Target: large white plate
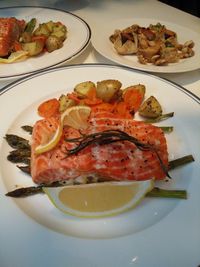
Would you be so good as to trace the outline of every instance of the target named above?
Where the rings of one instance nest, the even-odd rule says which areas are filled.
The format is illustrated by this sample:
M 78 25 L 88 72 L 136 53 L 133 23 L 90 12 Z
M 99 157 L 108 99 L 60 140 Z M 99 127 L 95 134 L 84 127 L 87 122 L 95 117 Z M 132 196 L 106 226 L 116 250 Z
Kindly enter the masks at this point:
M 67 66 L 51 69 L 21 79 L 5 87 L 0 96 L 0 112 L 1 116 L 0 139 L 0 212 L 1 216 L 0 223 L 0 250 L 1 266 L 8 267 L 13 266 L 17 267 L 32 266 L 74 266 L 89 267 L 132 266 L 136 265 L 140 267 L 153 266 L 173 267 L 178 266 L 186 267 L 200 265 L 200 229 L 199 225 L 200 217 L 199 205 L 200 201 L 200 181 L 199 177 L 200 167 L 200 155 L 199 151 L 200 143 L 199 135 L 200 129 L 200 100 L 181 87 L 168 81 L 143 72 L 124 67 L 108 65 L 92 65 Z M 31 178 L 17 169 L 15 165 L 7 161 L 6 157 L 10 149 L 3 137 L 8 133 L 14 133 L 26 138 L 29 136 L 19 128 L 26 124 L 32 125 L 38 117 L 36 111 L 38 104 L 45 99 L 71 91 L 74 85 L 82 81 L 91 80 L 95 82 L 104 79 L 119 79 L 126 86 L 138 83 L 146 84 L 147 96 L 152 95 L 156 96 L 161 103 L 165 112 L 175 111 L 175 117 L 161 123 L 161 125 L 174 125 L 174 132 L 167 135 L 170 159 L 193 153 L 196 162 L 170 172 L 173 178 L 170 182 L 159 185 L 168 188 L 187 189 L 189 197 L 187 200 L 163 199 L 152 199 L 147 198 L 135 209 L 115 217 L 96 219 L 84 219 L 62 214 L 50 203 L 45 195 L 37 195 L 22 199 L 14 199 L 3 196 L 6 192 L 12 190 L 16 185 L 28 186 L 33 184 Z
M 101 54 L 108 59 L 119 64 L 133 68 L 150 72 L 165 73 L 175 73 L 191 71 L 200 68 L 200 48 L 199 43 L 200 37 L 200 33 L 192 30 L 183 26 L 174 24 L 170 22 L 153 19 L 136 18 L 131 19 L 112 20 L 106 26 L 106 28 L 101 28 L 101 25 L 96 25 L 95 30 L 92 35 L 92 43 L 95 49 Z M 195 54 L 192 58 L 183 59 L 176 63 L 172 63 L 166 66 L 157 66 L 150 64 L 146 65 L 139 63 L 136 55 L 122 56 L 117 53 L 108 37 L 117 29 L 123 29 L 134 24 L 146 27 L 150 24 L 155 24 L 158 22 L 165 25 L 170 29 L 177 33 L 179 42 L 183 44 L 185 42 L 192 39 L 195 43 L 194 51 L 195 49 Z
M 82 53 L 87 46 L 90 40 L 91 36 L 91 31 L 89 26 L 84 20 L 77 16 L 73 14 L 63 10 L 55 9 L 44 7 L 10 7 L 6 8 L 0 8 L 0 17 L 14 17 L 28 21 L 32 18 L 36 18 L 38 24 L 52 20 L 53 21 L 60 21 L 67 27 L 68 31 L 67 38 L 64 43 L 63 47 L 51 53 L 46 53 L 36 57 L 31 57 L 24 61 L 10 64 L 0 64 L 0 79 L 8 79 L 17 78 L 40 70 L 59 65 L 63 64 L 79 55 L 81 53 Z

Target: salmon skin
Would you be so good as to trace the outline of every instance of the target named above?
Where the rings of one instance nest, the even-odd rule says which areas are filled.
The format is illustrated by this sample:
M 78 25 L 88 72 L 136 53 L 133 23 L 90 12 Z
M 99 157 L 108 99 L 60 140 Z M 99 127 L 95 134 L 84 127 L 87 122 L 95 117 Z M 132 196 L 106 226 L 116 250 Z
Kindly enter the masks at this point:
M 19 20 L 13 17 L 9 18 L 0 18 L 0 57 L 3 57 L 8 56 L 13 49 L 14 43 L 19 40 L 19 38 L 25 27 L 25 21 L 23 20 Z
M 76 178 L 82 175 L 96 175 L 104 180 L 145 180 L 153 178 L 161 180 L 167 176 L 162 167 L 155 152 L 149 150 L 145 151 L 138 149 L 136 145 L 127 141 L 119 142 L 103 145 L 90 145 L 74 155 L 67 156 L 67 151 L 78 145 L 65 141 L 68 139 L 80 137 L 80 132 L 70 127 L 65 127 L 63 131 L 63 135 L 58 145 L 52 150 L 39 155 L 35 155 L 35 148 L 42 143 L 45 143 L 53 134 L 58 126 L 58 119 L 53 117 L 52 118 L 40 120 L 34 125 L 32 137 L 31 168 L 31 173 L 33 181 L 38 184 L 49 184 L 56 181 L 63 181 Z M 85 134 L 90 134 L 111 129 L 116 130 L 120 130 L 136 138 L 140 141 L 147 144 L 153 145 L 156 149 L 164 165 L 168 167 L 168 156 L 166 140 L 163 131 L 157 127 L 143 122 L 130 119 L 122 119 L 114 118 L 105 113 L 103 115 L 90 118 L 89 126 Z

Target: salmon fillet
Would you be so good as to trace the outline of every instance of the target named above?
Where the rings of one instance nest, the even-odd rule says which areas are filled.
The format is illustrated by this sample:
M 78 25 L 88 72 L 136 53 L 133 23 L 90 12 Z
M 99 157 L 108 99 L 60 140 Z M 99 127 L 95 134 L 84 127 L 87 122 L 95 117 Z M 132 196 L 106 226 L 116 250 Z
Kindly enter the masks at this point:
M 165 178 L 166 174 L 163 169 L 155 152 L 149 150 L 145 151 L 138 149 L 136 145 L 127 141 L 119 142 L 103 145 L 91 145 L 85 148 L 75 155 L 67 156 L 67 151 L 77 146 L 77 144 L 66 142 L 66 139 L 75 138 L 80 136 L 79 131 L 69 127 L 64 127 L 63 135 L 58 145 L 52 150 L 39 155 L 35 155 L 35 149 L 39 144 L 44 143 L 53 135 L 58 125 L 58 119 L 54 117 L 37 121 L 33 128 L 32 141 L 31 166 L 31 173 L 33 181 L 39 184 L 43 183 L 48 184 L 57 181 L 61 181 L 77 177 L 83 175 L 97 175 L 101 177 L 105 180 L 146 180 L 152 178 L 161 180 Z M 168 167 L 168 156 L 166 140 L 163 131 L 158 127 L 138 121 L 130 119 L 120 119 L 113 117 L 110 114 L 104 113 L 90 118 L 89 125 L 86 134 L 90 134 L 111 129 L 120 130 L 129 134 L 144 143 L 154 145 L 164 165 Z
M 24 29 L 25 27 L 25 21 L 23 20 L 17 20 L 16 18 L 12 17 L 10 18 L 0 18 L 0 56 L 3 57 L 9 55 L 13 48 L 14 42 L 19 40 L 20 35 Z

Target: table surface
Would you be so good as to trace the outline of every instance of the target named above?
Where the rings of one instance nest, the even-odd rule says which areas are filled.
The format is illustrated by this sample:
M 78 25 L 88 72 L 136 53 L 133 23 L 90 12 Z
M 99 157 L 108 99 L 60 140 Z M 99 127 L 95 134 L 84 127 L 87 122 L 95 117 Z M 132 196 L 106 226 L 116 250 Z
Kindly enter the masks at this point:
M 73 13 L 84 19 L 90 26 L 92 30 L 95 30 L 95 25 L 99 24 L 105 27 L 110 20 L 138 17 L 138 13 L 141 18 L 156 18 L 157 20 L 168 21 L 190 28 L 195 31 L 199 31 L 200 27 L 200 18 L 191 15 L 187 13 L 167 5 L 155 0 L 122 0 L 124 1 L 116 0 L 49 0 L 31 1 L 24 4 L 24 1 L 20 0 L 16 1 L 8 0 L 4 1 L 0 1 L 0 8 L 3 7 L 25 5 L 29 5 L 51 7 L 65 10 Z M 155 74 L 161 77 L 166 78 L 184 87 L 199 97 L 200 97 L 200 69 L 186 73 L 170 74 L 162 74 L 164 73 Z M 81 55 L 67 63 L 68 64 L 95 63 L 113 63 L 96 52 L 91 43 L 86 50 Z M 0 89 L 1 89 L 10 82 L 8 81 L 0 81 Z M 149 8 L 146 8 L 147 4 Z

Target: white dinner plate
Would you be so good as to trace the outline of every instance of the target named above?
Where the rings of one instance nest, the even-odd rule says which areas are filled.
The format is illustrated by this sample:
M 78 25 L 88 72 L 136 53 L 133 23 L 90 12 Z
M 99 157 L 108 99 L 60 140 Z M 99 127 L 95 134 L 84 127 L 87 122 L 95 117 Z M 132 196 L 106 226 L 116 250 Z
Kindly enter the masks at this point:
M 92 43 L 95 49 L 102 55 L 108 59 L 116 63 L 133 68 L 150 72 L 165 73 L 178 73 L 190 71 L 200 68 L 200 48 L 199 43 L 200 37 L 200 33 L 196 32 L 189 28 L 184 27 L 170 22 L 152 19 L 140 18 L 135 18 L 131 19 L 111 20 L 104 28 L 98 25 L 95 26 L 95 30 L 92 35 Z M 183 44 L 185 41 L 193 40 L 195 44 L 194 50 L 195 54 L 192 58 L 183 59 L 176 63 L 171 63 L 165 66 L 156 66 L 152 64 L 143 64 L 139 63 L 136 55 L 129 55 L 123 56 L 118 54 L 115 49 L 109 38 L 110 35 L 113 34 L 116 29 L 123 29 L 134 24 L 141 26 L 147 27 L 151 24 L 155 24 L 159 22 L 177 33 L 179 43 Z
M 46 70 L 23 78 L 5 87 L 0 96 L 0 112 L 1 116 L 0 139 L 0 212 L 1 216 L 0 223 L 0 246 L 1 266 L 5 267 L 46 266 L 62 266 L 101 267 L 120 266 L 127 267 L 136 265 L 140 267 L 153 266 L 171 267 L 180 266 L 184 267 L 193 266 L 197 267 L 200 262 L 199 246 L 200 242 L 200 211 L 199 207 L 200 199 L 200 154 L 199 150 L 200 144 L 199 134 L 200 130 L 200 100 L 181 87 L 171 82 L 138 70 L 134 70 L 130 68 L 110 65 L 87 64 L 66 66 Z M 192 154 L 196 158 L 194 162 L 170 172 L 172 177 L 171 181 L 159 183 L 159 187 L 188 190 L 188 200 L 145 198 L 135 209 L 116 216 L 97 219 L 78 218 L 61 213 L 49 201 L 46 195 L 40 194 L 25 198 L 17 199 L 6 197 L 5 193 L 14 189 L 16 185 L 21 186 L 28 186 L 33 185 L 32 178 L 21 172 L 14 164 L 9 162 L 6 157 L 11 149 L 3 138 L 7 133 L 20 135 L 28 139 L 29 135 L 21 129 L 21 125 L 32 125 L 39 118 L 37 114 L 37 106 L 46 99 L 59 96 L 71 91 L 77 83 L 89 80 L 96 82 L 105 79 L 117 79 L 121 81 L 124 87 L 135 84 L 141 83 L 146 86 L 146 97 L 153 95 L 159 100 L 165 113 L 175 111 L 175 117 L 159 123 L 159 125 L 174 126 L 174 131 L 166 135 L 170 159 Z
M 72 59 L 73 59 L 81 53 L 82 53 L 89 43 L 91 36 L 91 31 L 89 25 L 81 18 L 73 14 L 63 10 L 56 9 L 44 7 L 25 7 L 20 6 L 18 7 L 14 7 L 0 8 L 0 17 L 15 17 L 18 19 L 23 19 L 27 22 L 32 18 L 37 18 L 37 24 L 47 22 L 51 20 L 55 22 L 60 21 L 66 26 L 68 31 L 67 38 L 64 42 L 63 47 L 50 53 L 47 52 L 38 56 L 29 58 L 23 61 L 9 64 L 0 64 L 0 79 L 5 80 L 15 78 L 15 79 L 28 74 L 41 70 L 48 68 L 57 66 L 63 64 Z

